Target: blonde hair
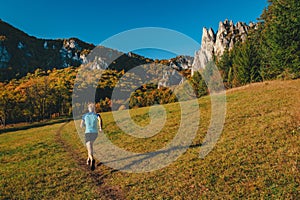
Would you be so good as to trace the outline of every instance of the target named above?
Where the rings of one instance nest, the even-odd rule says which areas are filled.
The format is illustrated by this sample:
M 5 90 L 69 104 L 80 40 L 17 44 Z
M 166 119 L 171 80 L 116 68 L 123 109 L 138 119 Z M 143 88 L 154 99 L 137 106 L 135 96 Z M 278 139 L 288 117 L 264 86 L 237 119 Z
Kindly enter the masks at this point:
M 89 112 L 94 112 L 95 110 L 95 104 L 94 103 L 90 103 L 89 102 L 88 107 Z

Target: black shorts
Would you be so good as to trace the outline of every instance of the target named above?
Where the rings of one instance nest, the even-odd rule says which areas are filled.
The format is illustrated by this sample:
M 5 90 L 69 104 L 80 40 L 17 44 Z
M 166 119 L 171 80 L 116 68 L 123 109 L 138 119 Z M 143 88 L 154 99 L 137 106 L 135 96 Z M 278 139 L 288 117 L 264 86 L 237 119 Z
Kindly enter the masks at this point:
M 98 133 L 85 133 L 85 142 L 89 142 L 90 141 L 94 142 L 98 136 Z

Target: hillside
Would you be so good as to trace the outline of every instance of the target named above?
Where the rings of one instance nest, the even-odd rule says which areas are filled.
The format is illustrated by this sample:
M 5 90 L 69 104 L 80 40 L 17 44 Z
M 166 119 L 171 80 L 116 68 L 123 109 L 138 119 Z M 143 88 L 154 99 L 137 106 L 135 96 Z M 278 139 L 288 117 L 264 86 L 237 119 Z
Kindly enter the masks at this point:
M 210 115 L 210 97 L 199 98 L 199 102 L 201 113 L 201 119 L 198 133 L 192 144 L 186 152 L 174 162 L 161 170 L 139 174 L 116 171 L 103 165 L 98 166 L 92 174 L 84 167 L 85 159 L 85 149 L 78 136 L 73 122 L 48 126 L 21 131 L 0 134 L 0 169 L 0 199 L 33 198 L 64 198 L 87 199 L 98 198 L 109 199 L 113 198 L 122 199 L 238 199 L 300 199 L 299 189 L 300 185 L 299 169 L 300 149 L 300 90 L 300 79 L 291 81 L 277 81 L 258 83 L 227 91 L 227 110 L 225 126 L 222 134 L 213 150 L 203 159 L 199 159 L 199 151 L 209 123 Z M 139 139 L 126 135 L 116 126 L 111 113 L 103 113 L 105 135 L 116 145 L 133 152 L 146 152 L 160 149 L 174 137 L 179 125 L 180 110 L 178 104 L 164 104 L 168 114 L 167 123 L 160 133 L 148 139 Z M 148 108 L 130 109 L 131 114 L 136 122 L 141 125 L 149 123 Z
M 70 67 L 78 67 L 82 64 L 85 64 L 91 62 L 96 62 L 96 67 L 99 68 L 110 69 L 120 71 L 124 70 L 125 72 L 137 66 L 154 62 L 154 60 L 139 55 L 131 52 L 120 52 L 117 50 L 101 46 L 96 50 L 95 49 L 95 45 L 84 42 L 77 38 L 61 39 L 42 39 L 31 36 L 24 32 L 1 20 L 0 21 L 0 82 L 9 81 L 12 79 L 19 79 L 27 75 L 27 73 L 32 73 L 37 69 L 45 70 L 60 69 Z M 178 70 L 188 69 L 191 68 L 193 58 L 188 56 L 176 56 L 178 57 L 168 60 L 156 60 L 156 63 L 160 63 Z M 90 55 L 92 51 L 97 52 L 98 55 L 94 56 Z M 118 58 L 111 63 L 109 58 Z
M 14 78 L 18 79 L 24 76 L 28 73 L 32 73 L 37 69 L 46 70 L 50 70 L 54 68 L 59 69 L 72 66 L 77 67 L 86 61 L 89 54 L 95 47 L 95 45 L 84 42 L 76 38 L 62 39 L 40 39 L 29 35 L 5 22 L 0 19 L 0 82 L 8 81 Z M 151 59 L 147 59 L 141 56 L 132 53 L 131 56 L 113 49 L 101 47 L 101 61 L 110 56 L 114 57 L 121 56 L 113 63 L 103 63 L 110 69 L 116 69 L 120 71 L 124 69 L 126 71 L 136 66 L 153 61 Z
M 44 70 L 48 70 L 54 68 L 62 68 L 70 66 L 78 66 L 81 64 L 80 59 L 80 54 L 85 52 L 94 48 L 94 45 L 85 43 L 76 38 L 52 40 L 41 39 L 31 36 L 3 21 L 0 21 L 0 55 L 1 59 L 0 66 L 0 75 L 1 73 L 0 81 L 7 80 L 14 78 L 19 78 L 25 75 L 29 72 L 33 72 L 35 69 L 39 68 Z

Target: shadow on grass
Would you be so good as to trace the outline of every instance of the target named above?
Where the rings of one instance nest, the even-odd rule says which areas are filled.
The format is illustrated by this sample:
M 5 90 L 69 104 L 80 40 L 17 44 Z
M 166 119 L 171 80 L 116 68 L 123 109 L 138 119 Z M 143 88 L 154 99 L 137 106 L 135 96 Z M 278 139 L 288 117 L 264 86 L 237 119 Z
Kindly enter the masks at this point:
M 108 161 L 109 162 L 99 163 L 98 166 L 105 164 L 116 162 L 120 162 L 126 160 L 133 159 L 131 158 L 135 158 L 137 159 L 130 161 L 132 162 L 128 164 L 123 166 L 123 167 L 116 170 L 113 170 L 113 172 L 118 171 L 126 171 L 130 169 L 131 169 L 131 167 L 146 160 L 148 160 L 163 154 L 168 154 L 173 151 L 176 151 L 181 149 L 196 148 L 203 146 L 203 144 L 191 144 L 193 145 L 184 146 L 178 145 L 180 146 L 175 146 L 169 149 L 161 150 L 160 150 L 153 152 L 142 154 L 130 156 L 119 159 Z
M 63 119 L 51 120 L 43 122 L 38 122 L 22 126 L 11 127 L 9 128 L 0 129 L 0 134 L 1 134 L 14 131 L 26 130 L 32 128 L 43 127 L 41 126 L 51 125 L 59 123 L 68 122 L 72 120 L 74 118 L 61 118 Z

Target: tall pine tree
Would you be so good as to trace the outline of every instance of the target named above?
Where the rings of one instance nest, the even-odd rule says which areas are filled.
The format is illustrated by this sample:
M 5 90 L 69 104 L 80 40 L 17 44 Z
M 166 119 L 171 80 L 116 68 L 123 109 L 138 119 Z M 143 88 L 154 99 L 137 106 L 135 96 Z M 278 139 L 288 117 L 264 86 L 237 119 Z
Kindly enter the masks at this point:
M 277 78 L 281 75 L 288 71 L 288 72 L 292 74 L 293 78 L 297 78 L 300 77 L 300 32 L 300 0 L 269 0 L 269 4 L 268 8 L 264 11 L 261 17 L 264 21 L 264 27 L 263 34 L 264 42 L 262 47 L 263 53 L 263 66 L 262 71 L 265 79 L 270 79 Z

